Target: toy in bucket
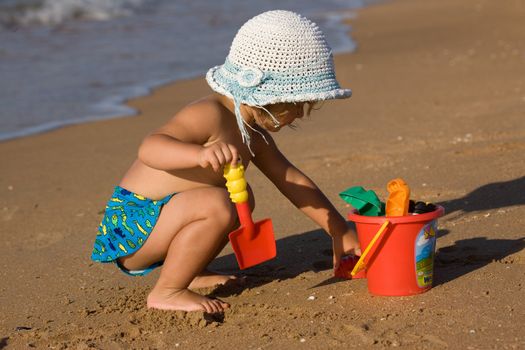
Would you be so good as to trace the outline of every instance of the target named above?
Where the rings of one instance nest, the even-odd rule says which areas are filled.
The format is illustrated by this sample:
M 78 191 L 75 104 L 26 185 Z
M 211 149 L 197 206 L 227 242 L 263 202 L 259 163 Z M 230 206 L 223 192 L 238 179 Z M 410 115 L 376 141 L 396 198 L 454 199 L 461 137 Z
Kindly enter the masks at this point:
M 389 195 L 386 204 L 386 216 L 403 216 L 408 214 L 409 206 L 410 189 L 403 179 L 398 178 L 392 180 L 387 184 L 387 188 Z
M 386 205 L 386 216 L 398 216 L 407 215 L 409 207 L 409 203 L 410 189 L 402 179 L 395 179 L 388 182 L 387 189 L 389 192 L 389 196 Z M 350 273 L 352 277 L 356 276 L 358 272 L 364 269 L 370 258 L 374 253 L 374 247 L 380 245 L 382 234 L 390 223 L 387 219 L 386 219 L 372 239 L 370 243 L 366 248 Z
M 365 216 L 354 210 L 348 215 L 348 219 L 355 222 L 359 240 L 362 248 L 366 247 L 360 259 L 356 264 L 351 272 L 357 272 L 364 265 L 366 269 L 366 275 L 369 292 L 374 295 L 393 296 L 400 296 L 418 294 L 429 290 L 432 286 L 433 270 L 437 225 L 437 218 L 444 214 L 443 207 L 429 204 L 425 204 L 425 211 L 421 214 L 410 213 L 406 215 L 392 216 Z M 410 190 L 402 179 L 396 179 L 389 182 L 389 191 L 392 195 L 387 202 L 387 212 L 390 203 L 390 208 L 396 207 L 394 212 L 403 213 L 409 205 L 408 195 Z

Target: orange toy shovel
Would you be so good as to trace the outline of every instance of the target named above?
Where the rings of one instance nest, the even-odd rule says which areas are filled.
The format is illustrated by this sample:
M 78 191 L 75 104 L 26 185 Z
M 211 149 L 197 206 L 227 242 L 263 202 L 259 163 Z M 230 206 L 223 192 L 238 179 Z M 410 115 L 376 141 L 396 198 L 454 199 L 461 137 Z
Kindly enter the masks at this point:
M 224 176 L 227 180 L 226 185 L 232 202 L 235 203 L 240 223 L 240 227 L 229 234 L 229 239 L 235 254 L 240 269 L 245 269 L 269 260 L 276 256 L 276 245 L 272 223 L 270 219 L 265 219 L 254 223 L 252 219 L 248 201 L 247 183 L 244 177 L 244 165 L 238 165 L 234 167 L 226 165 L 224 169 Z

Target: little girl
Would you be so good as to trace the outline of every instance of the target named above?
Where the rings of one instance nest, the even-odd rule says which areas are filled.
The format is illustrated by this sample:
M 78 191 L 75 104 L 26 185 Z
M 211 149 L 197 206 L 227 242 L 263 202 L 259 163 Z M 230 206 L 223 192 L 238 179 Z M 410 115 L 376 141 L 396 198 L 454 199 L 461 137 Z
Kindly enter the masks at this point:
M 234 39 L 225 63 L 209 70 L 206 78 L 214 93 L 185 107 L 164 125 L 147 136 L 139 148 L 138 157 L 124 176 L 109 201 L 94 244 L 92 259 L 101 262 L 114 262 L 124 272 L 131 275 L 143 275 L 162 265 L 160 277 L 146 299 L 148 308 L 191 311 L 222 312 L 229 304 L 197 294 L 192 289 L 226 283 L 236 277 L 213 274 L 205 268 L 221 251 L 227 242 L 227 235 L 238 226 L 237 215 L 226 189 L 222 171 L 225 165 L 240 162 L 246 167 L 252 161 L 294 205 L 332 236 L 334 269 L 339 266 L 341 256 L 346 253 L 360 254 L 356 234 L 316 185 L 281 153 L 270 135 L 304 115 L 305 111 L 309 114 L 315 101 L 349 97 L 352 91 L 341 88 L 335 78 L 332 53 L 317 25 L 304 17 L 290 11 L 269 11 L 252 18 L 241 27 Z

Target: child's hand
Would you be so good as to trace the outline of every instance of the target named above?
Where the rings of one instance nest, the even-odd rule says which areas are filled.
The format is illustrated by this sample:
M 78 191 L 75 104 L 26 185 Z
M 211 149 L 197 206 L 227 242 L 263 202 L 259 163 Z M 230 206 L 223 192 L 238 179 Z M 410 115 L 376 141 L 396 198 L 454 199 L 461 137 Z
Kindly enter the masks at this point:
M 198 162 L 201 167 L 205 168 L 211 166 L 215 172 L 222 171 L 223 166 L 229 163 L 233 166 L 235 166 L 239 156 L 236 147 L 232 145 L 221 142 L 217 142 L 210 145 L 203 147 L 199 154 Z
M 333 237 L 333 261 L 334 271 L 337 271 L 340 265 L 342 256 L 348 254 L 353 254 L 359 256 L 361 255 L 360 245 L 355 232 L 353 229 L 348 229 L 344 234 Z

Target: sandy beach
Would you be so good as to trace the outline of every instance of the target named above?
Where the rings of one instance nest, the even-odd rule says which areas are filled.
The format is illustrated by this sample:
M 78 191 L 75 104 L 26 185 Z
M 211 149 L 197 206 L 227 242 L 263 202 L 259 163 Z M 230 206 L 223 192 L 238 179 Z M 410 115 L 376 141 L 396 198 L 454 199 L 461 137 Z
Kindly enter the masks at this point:
M 364 186 L 386 199 L 386 182 L 400 176 L 410 185 L 413 198 L 443 205 L 447 214 L 439 220 L 433 288 L 424 294 L 406 297 L 378 297 L 368 294 L 366 280 L 332 280 L 330 239 L 279 194 L 254 167 L 246 174 L 258 201 L 254 218 L 271 217 L 276 231 L 278 258 L 242 273 L 249 277 L 246 287 L 209 289 L 202 292 L 219 297 L 232 305 L 220 318 L 198 313 L 147 311 L 144 299 L 158 276 L 158 270 L 145 278 L 129 278 L 114 267 L 91 262 L 89 256 L 104 206 L 114 187 L 133 160 L 142 138 L 188 103 L 211 92 L 203 77 L 161 87 L 151 94 L 128 102 L 141 113 L 137 116 L 83 124 L 1 143 L 0 198 L 0 349 L 52 348 L 57 349 L 330 349 L 334 348 L 479 349 L 525 349 L 525 194 L 525 3 L 521 1 L 455 0 L 397 0 L 361 9 L 352 23 L 352 36 L 359 45 L 355 53 L 336 55 L 336 70 L 341 85 L 353 89 L 352 99 L 326 103 L 294 131 L 286 129 L 275 136 L 280 149 L 322 189 L 344 216 L 351 209 L 337 194 L 350 186 Z M 211 265 L 217 271 L 240 274 L 229 245 Z

